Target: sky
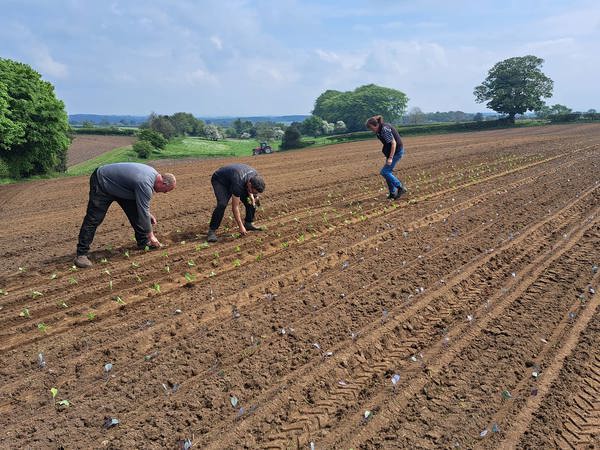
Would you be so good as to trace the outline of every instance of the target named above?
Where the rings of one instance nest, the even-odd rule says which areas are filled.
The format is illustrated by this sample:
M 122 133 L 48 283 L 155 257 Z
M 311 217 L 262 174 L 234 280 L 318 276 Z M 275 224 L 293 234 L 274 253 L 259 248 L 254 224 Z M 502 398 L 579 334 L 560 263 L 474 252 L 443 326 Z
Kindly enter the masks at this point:
M 403 91 L 409 98 L 408 108 L 418 107 L 425 112 L 460 110 L 466 112 L 490 111 L 474 100 L 473 91 L 495 63 L 511 57 L 533 54 L 545 60 L 542 71 L 554 81 L 554 95 L 546 103 L 559 103 L 576 110 L 600 109 L 600 2 L 596 0 L 455 0 L 377 0 L 271 0 L 142 0 L 0 0 L 0 56 L 29 64 L 54 86 L 57 97 L 65 102 L 67 113 L 147 115 L 151 112 L 170 114 L 180 111 L 200 116 L 241 116 L 311 114 L 316 98 L 326 90 L 350 91 L 370 83 Z

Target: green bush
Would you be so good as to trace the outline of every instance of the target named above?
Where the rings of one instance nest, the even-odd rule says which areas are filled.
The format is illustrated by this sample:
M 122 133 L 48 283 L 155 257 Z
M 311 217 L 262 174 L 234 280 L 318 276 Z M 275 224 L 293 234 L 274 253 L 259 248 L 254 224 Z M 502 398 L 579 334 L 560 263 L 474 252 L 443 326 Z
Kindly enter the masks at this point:
M 133 149 L 137 155 L 141 158 L 148 158 L 155 149 L 151 142 L 144 140 L 139 140 L 133 144 Z
M 9 178 L 10 176 L 10 168 L 6 161 L 4 161 L 1 157 L 0 159 L 0 178 Z
M 138 132 L 138 136 L 140 141 L 147 141 L 151 143 L 155 148 L 161 150 L 165 147 L 168 142 L 162 134 L 154 130 L 150 129 L 143 129 Z

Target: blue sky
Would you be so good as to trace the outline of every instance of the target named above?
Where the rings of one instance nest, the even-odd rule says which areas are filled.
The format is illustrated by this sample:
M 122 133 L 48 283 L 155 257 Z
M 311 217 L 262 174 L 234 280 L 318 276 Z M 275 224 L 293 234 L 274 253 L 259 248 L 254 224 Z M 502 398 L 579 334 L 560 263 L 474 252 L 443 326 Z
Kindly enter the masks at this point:
M 600 71 L 600 3 L 596 0 L 523 0 L 391 1 L 291 0 L 255 1 L 131 0 L 127 1 L 39 0 L 3 0 L 0 21 L 0 56 L 28 63 L 56 87 L 57 96 L 65 102 L 68 113 L 125 114 L 143 115 L 153 111 L 166 115 L 182 111 L 204 116 L 227 115 L 231 116 L 309 114 L 318 95 L 328 89 L 347 91 L 370 82 L 406 92 L 410 107 L 420 107 L 424 112 L 458 110 L 468 112 L 485 111 L 485 106 L 474 102 L 473 88 L 484 80 L 489 69 L 497 62 L 510 57 L 533 54 L 546 60 L 542 70 L 555 81 L 554 96 L 546 102 L 564 104 L 576 110 L 600 109 L 600 90 L 597 82 Z

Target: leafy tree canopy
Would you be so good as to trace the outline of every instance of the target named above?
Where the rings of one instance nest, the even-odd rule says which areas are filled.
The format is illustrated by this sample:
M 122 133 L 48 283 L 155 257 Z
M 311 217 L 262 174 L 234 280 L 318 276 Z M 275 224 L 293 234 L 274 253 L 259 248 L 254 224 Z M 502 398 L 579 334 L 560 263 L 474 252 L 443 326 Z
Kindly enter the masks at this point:
M 494 111 L 508 115 L 512 123 L 516 114 L 523 114 L 527 111 L 539 110 L 544 104 L 543 98 L 552 97 L 553 81 L 539 69 L 545 60 L 532 55 L 521 57 L 514 57 L 499 62 L 492 67 L 483 83 L 474 89 L 474 94 L 478 103 L 489 102 L 485 105 Z
M 64 107 L 64 103 L 56 98 L 53 86 L 48 82 L 42 80 L 40 74 L 27 65 L 12 60 L 0 58 L 0 158 L 8 166 L 11 176 L 18 178 L 47 173 L 51 171 L 66 171 L 67 150 L 70 143 L 68 120 Z
M 342 92 L 333 90 L 327 90 L 317 98 L 313 114 L 329 122 L 334 123 L 341 120 L 345 123 L 348 131 L 354 131 L 363 130 L 365 121 L 370 117 L 377 114 L 381 114 L 387 122 L 396 122 L 401 118 L 405 111 L 409 98 L 402 92 L 394 89 L 378 86 L 374 84 L 369 84 L 357 88 L 353 91 Z

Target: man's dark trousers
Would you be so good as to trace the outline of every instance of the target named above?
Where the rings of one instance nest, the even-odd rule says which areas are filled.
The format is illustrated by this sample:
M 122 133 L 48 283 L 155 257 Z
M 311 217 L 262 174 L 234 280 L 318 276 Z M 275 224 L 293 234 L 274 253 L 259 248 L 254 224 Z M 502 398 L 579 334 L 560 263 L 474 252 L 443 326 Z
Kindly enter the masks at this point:
M 134 230 L 137 243 L 141 247 L 148 245 L 148 233 L 143 230 L 139 223 L 137 205 L 135 200 L 125 199 L 115 197 L 104 192 L 98 183 L 97 170 L 95 170 L 90 177 L 90 184 L 89 199 L 86 214 L 80 230 L 77 248 L 77 255 L 86 255 L 94 238 L 97 227 L 102 223 L 109 208 L 113 201 L 117 202 L 126 214 L 130 223 Z
M 223 218 L 226 208 L 231 198 L 232 194 L 228 187 L 220 182 L 218 179 L 212 176 L 211 181 L 217 202 L 217 205 L 213 211 L 209 227 L 211 230 L 216 231 L 219 227 Z M 244 205 L 246 210 L 245 223 L 252 223 L 254 219 L 256 209 L 248 199 L 248 195 L 243 195 L 240 199 Z

